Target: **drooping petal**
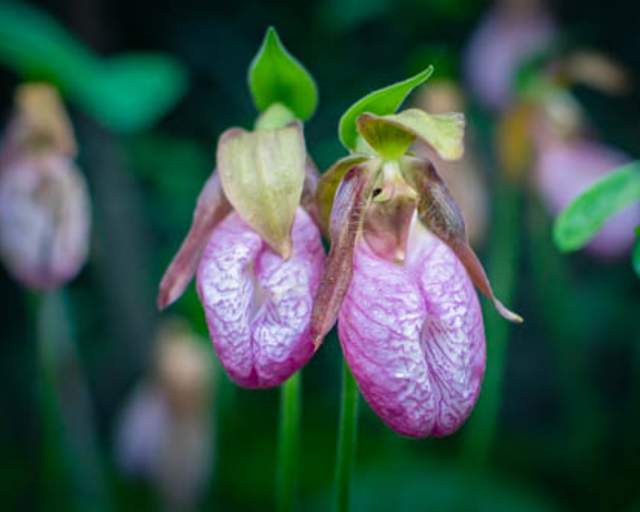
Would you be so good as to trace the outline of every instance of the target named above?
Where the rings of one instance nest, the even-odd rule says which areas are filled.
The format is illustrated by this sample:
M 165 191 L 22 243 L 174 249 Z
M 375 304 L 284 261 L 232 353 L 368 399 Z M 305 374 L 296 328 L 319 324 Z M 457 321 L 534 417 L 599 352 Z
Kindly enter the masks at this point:
M 298 207 L 291 234 L 293 251 L 287 261 L 277 254 L 235 213 L 231 213 L 216 227 L 202 256 L 197 275 L 197 289 L 204 307 L 208 326 L 217 355 L 231 379 L 240 385 L 251 388 L 277 386 L 307 362 L 313 353 L 313 345 L 309 329 L 313 301 L 323 268 L 324 256 L 319 230 L 304 210 Z
M 43 154 L 13 161 L 0 171 L 0 255 L 10 272 L 25 285 L 38 289 L 50 289 L 63 284 L 73 278 L 85 263 L 88 253 L 90 225 L 90 205 L 87 186 L 84 177 L 67 157 L 53 154 Z
M 311 321 L 311 333 L 315 349 L 319 347 L 324 337 L 334 325 L 345 294 L 352 276 L 353 256 L 354 245 L 361 228 L 365 205 L 370 194 L 371 182 L 371 171 L 370 166 L 360 165 L 351 169 L 344 177 L 335 195 L 331 219 L 331 247 L 327 261 L 326 270 L 322 277 L 314 303 Z
M 418 209 L 418 218 L 431 232 L 451 248 L 464 266 L 473 282 L 483 294 L 490 299 L 501 316 L 510 321 L 516 323 L 523 323 L 523 318 L 506 308 L 493 292 L 491 285 L 480 261 L 468 242 L 463 217 L 457 204 L 451 195 L 446 185 L 430 162 L 416 158 L 405 157 L 403 161 L 403 171 L 407 181 L 413 185 L 419 196 Z
M 354 251 L 354 273 L 339 314 L 339 335 L 344 354 L 365 399 L 389 427 L 401 434 L 412 437 L 443 436 L 453 433 L 468 417 L 477 399 L 485 368 L 485 342 L 481 311 L 474 288 L 463 265 L 446 245 L 415 222 L 405 265 L 397 265 L 375 255 L 361 237 Z
M 195 274 L 202 253 L 215 227 L 231 210 L 231 206 L 224 195 L 220 182 L 218 174 L 214 171 L 209 178 L 199 196 L 193 216 L 192 224 L 189 231 L 178 252 L 167 269 L 160 284 L 157 304 L 159 309 L 163 309 L 179 298 Z

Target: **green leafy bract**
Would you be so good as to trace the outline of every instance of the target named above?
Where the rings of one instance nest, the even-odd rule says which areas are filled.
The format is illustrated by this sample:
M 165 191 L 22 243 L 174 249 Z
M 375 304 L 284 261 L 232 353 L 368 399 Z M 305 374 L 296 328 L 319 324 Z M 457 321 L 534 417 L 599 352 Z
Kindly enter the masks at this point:
M 358 137 L 356 122 L 358 117 L 365 112 L 379 115 L 381 116 L 395 113 L 411 91 L 423 83 L 430 77 L 433 72 L 433 65 L 427 68 L 409 79 L 391 85 L 368 94 L 352 105 L 342 116 L 339 123 L 339 137 L 341 142 L 347 149 L 352 150 L 356 148 Z
M 275 103 L 280 103 L 292 111 L 300 120 L 308 120 L 313 114 L 318 104 L 318 94 L 315 82 L 309 73 L 299 61 L 292 56 L 282 44 L 274 28 L 270 27 L 267 31 L 261 47 L 249 66 L 248 79 L 249 87 L 255 104 L 259 111 L 264 111 Z
M 557 247 L 563 251 L 572 251 L 581 248 L 595 235 L 610 216 L 635 201 L 640 201 L 640 161 L 635 161 L 620 168 L 610 173 L 576 198 L 557 218 L 554 224 L 554 239 Z

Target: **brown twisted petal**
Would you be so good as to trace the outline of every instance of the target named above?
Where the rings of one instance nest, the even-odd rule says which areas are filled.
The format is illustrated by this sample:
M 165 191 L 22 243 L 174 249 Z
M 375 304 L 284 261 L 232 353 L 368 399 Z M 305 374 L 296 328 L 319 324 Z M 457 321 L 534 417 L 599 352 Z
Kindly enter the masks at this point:
M 512 322 L 521 323 L 524 319 L 507 308 L 496 298 L 482 265 L 468 242 L 462 215 L 458 206 L 449 192 L 445 183 L 438 174 L 434 166 L 428 161 L 410 157 L 405 157 L 401 163 L 403 173 L 408 182 L 413 185 L 418 194 L 418 216 L 422 223 L 435 235 L 450 247 L 461 261 L 476 287 L 491 300 L 498 311 L 504 318 Z
M 198 198 L 190 229 L 178 252 L 167 269 L 161 281 L 157 301 L 158 308 L 162 310 L 179 298 L 193 277 L 198 266 L 202 252 L 207 244 L 214 228 L 232 209 L 223 192 L 218 174 L 214 171 L 208 179 Z
M 333 203 L 336 192 L 343 178 L 348 171 L 357 165 L 362 163 L 370 157 L 366 155 L 350 155 L 339 160 L 322 175 L 318 184 L 316 194 L 316 202 L 318 207 L 320 218 L 320 225 L 324 236 L 328 238 L 329 236 L 330 221 Z
M 353 253 L 357 237 L 361 229 L 366 204 L 371 193 L 371 179 L 372 173 L 371 166 L 365 165 L 358 165 L 350 170 L 343 178 L 336 192 L 331 215 L 331 247 L 324 272 L 314 302 L 311 318 L 310 330 L 315 350 L 319 347 L 324 337 L 334 325 L 341 305 L 350 283 L 353 269 Z

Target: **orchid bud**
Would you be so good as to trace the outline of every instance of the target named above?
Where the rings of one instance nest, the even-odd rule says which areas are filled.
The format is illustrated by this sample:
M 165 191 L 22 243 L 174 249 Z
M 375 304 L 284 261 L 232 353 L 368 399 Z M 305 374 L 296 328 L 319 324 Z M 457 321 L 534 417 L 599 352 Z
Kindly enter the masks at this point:
M 464 61 L 465 75 L 471 91 L 485 106 L 494 109 L 502 109 L 507 106 L 513 97 L 513 84 L 518 67 L 528 58 L 543 50 L 551 43 L 556 32 L 555 23 L 538 0 L 510 0 L 500 2 L 483 18 L 473 34 L 467 48 Z
M 88 252 L 90 223 L 90 206 L 86 181 L 72 162 L 75 144 L 68 119 L 54 90 L 44 85 L 28 85 L 19 89 L 17 96 L 17 110 L 5 134 L 0 165 L 0 256 L 13 276 L 27 286 L 38 289 L 49 289 L 62 285 L 76 275 L 86 260 Z
M 206 353 L 204 342 L 194 335 L 186 324 L 177 320 L 170 320 L 162 326 L 158 337 L 152 371 L 139 385 L 128 400 L 120 419 L 116 439 L 117 459 L 124 472 L 130 475 L 144 478 L 154 485 L 168 510 L 193 510 L 202 496 L 213 462 L 213 438 L 211 413 L 214 378 L 214 368 Z

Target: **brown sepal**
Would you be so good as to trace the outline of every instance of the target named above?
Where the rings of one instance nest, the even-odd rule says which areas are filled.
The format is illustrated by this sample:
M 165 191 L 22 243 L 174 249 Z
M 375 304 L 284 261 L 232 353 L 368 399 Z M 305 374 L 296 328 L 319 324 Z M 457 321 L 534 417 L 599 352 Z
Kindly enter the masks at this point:
M 447 186 L 429 161 L 408 157 L 402 160 L 403 173 L 408 182 L 412 183 L 418 194 L 418 216 L 421 222 L 436 236 L 451 248 L 464 266 L 476 287 L 491 300 L 498 311 L 504 318 L 512 322 L 519 323 L 523 321 L 521 317 L 504 306 L 495 296 L 489 281 L 482 265 L 475 253 L 468 243 L 463 219 L 460 209 L 448 190 Z
M 207 181 L 198 198 L 191 227 L 178 252 L 167 269 L 161 281 L 157 301 L 158 308 L 162 310 L 179 298 L 195 274 L 198 265 L 203 251 L 216 225 L 227 215 L 232 211 L 232 207 L 224 195 L 217 172 L 214 171 Z
M 353 269 L 353 252 L 358 235 L 361 230 L 364 213 L 368 199 L 371 194 L 371 171 L 367 165 L 359 165 L 349 170 L 342 180 L 336 192 L 330 221 L 331 247 L 328 257 L 324 274 L 315 298 L 311 319 L 310 330 L 315 350 L 319 347 L 324 337 L 334 325 L 341 305 L 350 283 Z

